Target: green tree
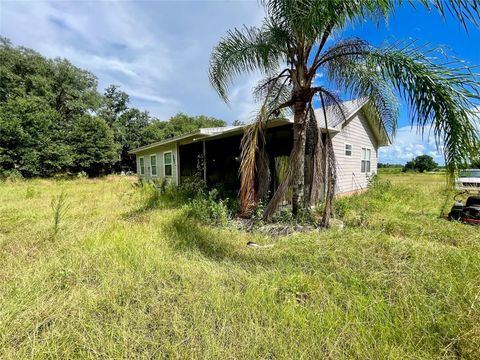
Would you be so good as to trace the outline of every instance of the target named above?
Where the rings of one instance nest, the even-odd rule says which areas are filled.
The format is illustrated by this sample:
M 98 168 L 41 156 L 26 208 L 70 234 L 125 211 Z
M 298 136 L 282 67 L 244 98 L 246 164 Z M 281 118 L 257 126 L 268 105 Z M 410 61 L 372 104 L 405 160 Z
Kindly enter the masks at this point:
M 477 152 L 473 157 L 471 163 L 470 161 L 469 167 L 472 168 L 480 169 L 480 142 L 478 145 Z
M 49 108 L 44 99 L 36 97 L 19 97 L 9 100 L 0 106 L 0 152 L 0 169 L 5 170 L 17 169 L 25 176 L 50 176 L 56 173 L 66 172 L 72 163 L 71 147 L 63 141 L 64 135 L 60 126 L 60 116 L 54 110 Z
M 120 90 L 118 85 L 110 85 L 105 91 L 102 99 L 100 109 L 99 107 L 98 115 L 104 119 L 110 127 L 114 127 L 116 123 L 120 117 L 128 108 L 129 98 L 128 94 Z
M 109 173 L 112 167 L 118 160 L 117 146 L 114 141 L 114 137 L 113 132 L 102 118 L 88 115 L 84 115 L 75 122 L 70 135 L 70 142 L 74 151 L 74 163 L 73 170 L 76 172 L 84 171 L 90 176 L 96 176 Z
M 114 129 L 116 136 L 116 141 L 120 147 L 119 154 L 120 152 L 120 163 L 115 166 L 119 170 L 131 170 L 135 169 L 135 157 L 128 154 L 129 151 L 140 146 L 144 145 L 143 138 L 142 140 L 144 129 L 149 126 L 151 120 L 152 120 L 148 112 L 139 110 L 135 108 L 132 108 L 127 110 L 122 114 L 117 122 L 117 126 Z
M 422 173 L 426 171 L 431 171 L 437 168 L 439 166 L 438 165 L 431 156 L 427 155 L 421 155 L 408 162 L 407 162 L 403 168 L 403 171 L 411 170 L 420 172 Z
M 399 164 L 382 163 L 378 163 L 377 167 L 380 168 L 403 168 L 403 165 Z
M 117 145 L 118 151 L 118 161 L 114 164 L 114 171 L 131 170 L 135 168 L 135 158 L 128 154 L 128 151 L 141 145 L 141 135 L 144 128 L 150 123 L 151 118 L 147 111 L 141 111 L 135 108 L 129 108 L 128 104 L 130 100 L 128 94 L 120 90 L 119 86 L 115 85 L 110 85 L 105 91 L 98 113 L 99 116 L 105 120 L 109 127 L 113 130 L 114 140 Z
M 184 114 L 178 114 L 169 121 L 160 121 L 151 117 L 148 112 L 129 107 L 129 96 L 116 85 L 108 86 L 103 96 L 97 92 L 97 78 L 92 74 L 76 67 L 64 59 L 47 59 L 34 51 L 23 47 L 14 47 L 8 39 L 0 38 L 0 171 L 17 169 L 25 176 L 51 176 L 58 173 L 85 171 L 91 176 L 113 171 L 130 170 L 135 168 L 135 159 L 127 153 L 134 148 L 150 143 L 195 130 L 201 127 L 213 127 L 226 125 L 222 120 L 203 116 L 190 117 Z M 111 151 L 118 151 L 115 156 Z
M 441 62 L 434 58 L 436 48 L 419 47 L 413 42 L 376 47 L 358 38 L 341 39 L 340 33 L 348 26 L 369 20 L 386 21 L 396 8 L 414 3 L 392 0 L 261 0 L 267 14 L 261 27 L 246 27 L 229 31 L 213 50 L 209 72 L 210 82 L 223 100 L 228 101 L 228 87 L 238 74 L 259 71 L 266 77 L 258 85 L 255 92 L 262 105 L 256 122 L 246 134 L 243 143 L 240 198 L 243 212 L 248 214 L 267 188 L 263 183 L 269 174 L 257 174 L 257 169 L 267 169 L 264 139 L 265 122 L 289 108 L 294 114 L 294 143 L 289 162 L 287 174 L 265 210 L 264 217 L 269 220 L 287 193 L 288 186 L 292 187 L 292 212 L 297 215 L 300 207 L 306 208 L 318 200 L 318 183 L 323 177 L 328 185 L 323 222 L 326 227 L 332 211 L 335 185 L 335 162 L 329 133 L 323 147 L 313 110 L 313 103 L 316 99 L 324 109 L 329 106 L 340 116 L 344 116 L 345 110 L 336 94 L 340 92 L 367 99 L 369 111 L 375 120 L 394 134 L 398 117 L 398 97 L 404 98 L 411 111 L 413 124 L 422 129 L 431 124 L 437 136 L 443 135 L 447 166 L 451 171 L 470 156 L 477 134 L 472 124 L 474 99 L 478 97 L 478 83 L 464 63 Z M 480 9 L 477 2 L 422 0 L 417 3 L 429 9 L 436 8 L 443 15 L 447 10 L 456 15 L 465 27 L 468 21 L 478 24 Z M 305 146 L 308 129 L 312 129 L 309 136 L 313 139 L 312 166 L 313 177 L 308 188 L 304 190 L 305 168 Z M 317 77 L 319 73 L 326 74 L 323 78 Z M 328 127 L 327 117 L 323 126 Z
M 227 124 L 222 120 L 211 117 L 201 115 L 199 116 L 189 116 L 183 113 L 179 113 L 174 116 L 170 118 L 165 128 L 164 133 L 165 138 L 168 138 L 192 132 L 200 128 L 213 127 L 222 127 Z
M 66 60 L 59 59 L 49 60 L 32 50 L 21 47 L 13 47 L 8 40 L 1 38 L 0 43 L 0 170 L 18 169 L 24 176 L 47 176 L 70 171 L 74 166 L 74 151 L 69 142 L 71 131 L 76 121 L 84 115 L 93 112 L 98 106 L 99 95 L 96 89 L 96 78 L 90 73 L 75 67 Z
M 232 126 L 242 126 L 246 125 L 245 122 L 237 119 L 232 122 Z
M 97 80 L 95 76 L 89 72 L 78 68 L 74 66 L 67 60 L 58 58 L 51 61 L 51 65 L 53 74 L 50 79 L 51 85 L 51 99 L 52 105 L 57 111 L 65 122 L 67 126 L 73 123 L 77 117 L 96 110 L 100 104 L 101 97 L 97 91 Z
M 197 130 L 201 128 L 216 127 L 221 127 L 226 126 L 225 121 L 215 118 L 201 115 L 199 116 L 190 116 L 183 113 L 178 113 L 167 121 L 161 121 L 157 119 L 152 120 L 143 130 L 141 143 L 144 145 L 154 142 L 189 133 Z
M 142 146 L 163 140 L 167 138 L 165 133 L 165 129 L 168 125 L 168 121 L 162 121 L 157 119 L 153 119 L 147 126 L 143 128 L 139 137 L 138 146 Z
M 12 46 L 11 42 L 7 39 L 0 37 L 0 104 L 12 98 L 24 96 L 34 96 L 47 97 L 51 95 L 51 83 L 50 79 L 53 73 L 51 63 L 33 50 L 21 47 L 17 48 Z

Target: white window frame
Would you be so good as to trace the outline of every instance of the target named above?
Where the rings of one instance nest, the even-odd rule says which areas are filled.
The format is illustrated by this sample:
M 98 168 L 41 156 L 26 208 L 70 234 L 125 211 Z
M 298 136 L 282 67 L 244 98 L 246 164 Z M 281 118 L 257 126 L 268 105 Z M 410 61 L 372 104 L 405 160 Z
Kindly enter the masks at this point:
M 174 163 L 173 159 L 173 155 L 172 151 L 165 151 L 167 152 L 163 152 L 163 160 L 164 176 L 167 177 L 173 177 L 173 163 Z M 165 160 L 165 156 L 166 154 L 170 154 L 171 162 L 170 164 L 166 164 Z M 171 174 L 169 175 L 167 175 L 166 170 L 166 166 L 167 166 L 170 165 L 171 167 Z
M 145 175 L 145 161 L 144 156 L 140 156 L 142 157 L 139 157 L 139 171 L 140 175 Z M 142 160 L 143 162 L 143 167 L 142 164 Z
M 157 177 L 158 175 L 157 157 L 157 155 L 156 154 L 152 154 L 151 156 L 150 154 L 150 172 L 152 177 Z M 152 162 L 152 158 L 156 158 L 155 159 L 154 165 Z M 155 169 L 155 174 L 153 173 L 153 169 Z
M 371 158 L 372 152 L 371 148 L 367 147 L 362 147 L 361 150 L 361 173 L 367 173 L 367 174 L 371 172 Z M 368 155 L 367 157 L 367 153 L 368 151 Z
M 345 143 L 344 151 L 344 155 L 350 157 L 352 156 L 353 152 L 353 145 L 349 143 Z M 347 154 L 347 146 L 351 147 L 350 148 L 349 152 L 351 153 L 349 154 Z

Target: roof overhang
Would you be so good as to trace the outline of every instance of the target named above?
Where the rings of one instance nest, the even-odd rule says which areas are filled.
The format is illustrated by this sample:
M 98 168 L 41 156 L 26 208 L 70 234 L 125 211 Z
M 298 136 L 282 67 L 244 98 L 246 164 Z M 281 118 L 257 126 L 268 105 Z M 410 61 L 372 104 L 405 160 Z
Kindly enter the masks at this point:
M 228 127 L 202 128 L 189 133 L 170 138 L 154 143 L 137 148 L 130 151 L 129 150 L 129 154 L 134 154 L 148 150 L 168 145 L 173 143 L 177 143 L 182 145 L 197 141 L 197 140 L 202 139 L 208 138 L 213 136 L 241 128 L 241 126 L 230 126 Z
M 249 125 L 235 126 L 211 128 L 202 128 L 187 134 L 177 136 L 144 146 L 129 151 L 129 154 L 136 154 L 144 151 L 153 149 L 175 143 L 183 145 L 200 141 L 208 141 L 242 134 Z M 366 99 L 358 99 L 351 102 L 356 104 L 348 113 L 346 120 L 331 127 L 325 127 L 319 126 L 321 132 L 326 133 L 335 134 L 341 131 L 344 126 L 360 111 L 361 111 L 368 102 Z M 364 114 L 376 139 L 379 146 L 386 146 L 391 145 L 391 140 L 385 128 L 383 122 L 378 123 L 369 115 L 367 110 Z M 290 124 L 293 124 L 293 117 L 288 118 L 279 118 L 273 119 L 267 122 L 267 129 Z
M 187 141 L 187 142 L 193 138 L 200 137 L 205 137 L 209 136 L 206 134 L 202 134 L 200 130 L 198 130 L 193 132 L 186 134 L 170 138 L 154 143 L 137 148 L 132 150 L 127 153 L 131 154 L 135 154 L 146 150 L 150 150 L 159 147 L 167 145 L 171 143 L 179 142 L 183 141 Z

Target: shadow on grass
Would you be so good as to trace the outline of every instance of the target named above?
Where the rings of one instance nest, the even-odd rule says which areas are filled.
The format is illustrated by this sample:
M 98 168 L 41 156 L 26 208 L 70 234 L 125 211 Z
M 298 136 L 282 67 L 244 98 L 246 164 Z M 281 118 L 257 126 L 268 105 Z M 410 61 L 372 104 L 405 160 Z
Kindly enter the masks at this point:
M 247 242 L 253 239 L 247 234 L 241 233 L 237 234 L 231 231 L 203 226 L 194 220 L 187 217 L 183 212 L 170 221 L 166 226 L 169 241 L 174 249 L 180 252 L 187 252 L 191 251 L 200 253 L 205 257 L 215 261 L 221 262 L 225 261 L 238 263 L 242 265 L 251 266 L 270 266 L 277 262 L 278 258 L 272 248 L 253 248 L 247 247 Z
M 146 216 L 150 213 L 156 210 L 177 210 L 181 208 L 183 204 L 177 204 L 169 202 L 165 202 L 160 204 L 154 204 L 146 203 L 134 209 L 128 211 L 122 214 L 121 217 L 123 220 L 130 221 L 141 221 L 145 220 Z

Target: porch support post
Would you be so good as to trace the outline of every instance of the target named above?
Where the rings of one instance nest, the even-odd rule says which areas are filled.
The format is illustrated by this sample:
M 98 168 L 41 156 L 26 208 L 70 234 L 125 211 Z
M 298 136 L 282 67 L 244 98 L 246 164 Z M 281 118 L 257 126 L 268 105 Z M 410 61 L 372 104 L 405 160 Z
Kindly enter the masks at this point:
M 203 143 L 203 177 L 205 184 L 207 180 L 207 167 L 206 150 L 206 144 L 204 140 Z
M 179 144 L 177 141 L 176 146 L 176 163 L 177 169 L 176 173 L 177 177 L 177 186 L 180 185 L 181 180 L 181 176 L 180 157 L 180 153 Z

